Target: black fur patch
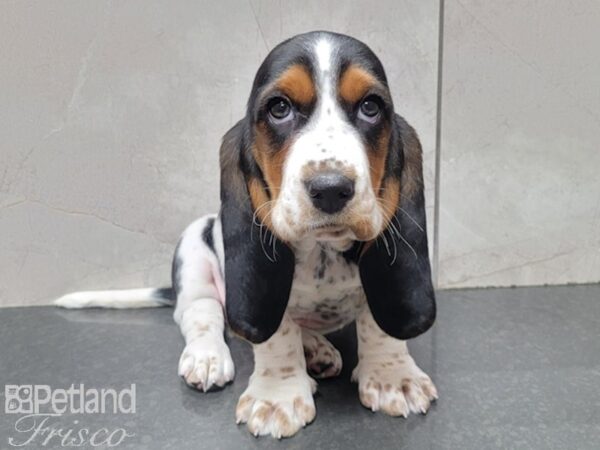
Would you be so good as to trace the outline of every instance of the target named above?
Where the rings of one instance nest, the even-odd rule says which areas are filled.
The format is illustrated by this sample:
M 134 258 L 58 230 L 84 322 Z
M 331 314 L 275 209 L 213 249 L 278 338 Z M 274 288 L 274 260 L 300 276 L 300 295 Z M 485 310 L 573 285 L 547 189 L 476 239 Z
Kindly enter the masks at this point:
M 176 297 L 174 289 L 170 287 L 165 287 L 163 288 L 155 289 L 154 296 L 165 300 L 174 301 Z
M 180 239 L 175 249 L 171 269 L 171 276 L 172 288 L 174 292 L 176 298 L 179 294 L 181 290 L 181 280 L 180 271 L 182 262 L 179 255 L 179 251 L 181 244 L 181 239 Z
M 215 253 L 215 249 L 213 235 L 213 230 L 215 219 L 211 217 L 208 220 L 202 232 L 202 239 L 214 254 Z
M 319 261 L 317 266 L 315 267 L 314 278 L 320 280 L 324 278 L 325 272 L 327 268 L 329 263 L 327 254 L 324 249 L 321 249 L 319 256 Z

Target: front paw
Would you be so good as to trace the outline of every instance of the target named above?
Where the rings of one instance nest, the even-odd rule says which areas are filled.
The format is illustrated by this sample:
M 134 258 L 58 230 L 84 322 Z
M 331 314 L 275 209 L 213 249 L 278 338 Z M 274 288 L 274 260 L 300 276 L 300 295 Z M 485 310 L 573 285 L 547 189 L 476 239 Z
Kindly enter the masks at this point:
M 222 336 L 206 336 L 192 341 L 187 344 L 180 358 L 178 372 L 179 374 L 189 386 L 201 391 L 206 392 L 216 387 L 222 387 L 233 380 L 235 372 L 234 366 L 229 349 Z
M 277 369 L 263 369 L 259 372 L 252 375 L 248 387 L 239 399 L 236 410 L 236 423 L 247 423 L 248 430 L 255 436 L 271 434 L 274 438 L 290 437 L 315 419 L 316 412 L 313 395 L 316 389 L 316 382 L 306 374 L 305 370 L 300 368 L 285 367 Z
M 373 411 L 381 411 L 392 416 L 400 416 L 407 417 L 409 412 L 425 414 L 429 408 L 432 401 L 438 398 L 437 391 L 429 376 L 422 371 L 414 362 L 408 354 L 404 359 L 393 361 L 361 361 L 352 373 L 352 380 L 359 383 L 359 397 L 362 404 Z
M 303 340 L 304 350 L 307 368 L 310 374 L 316 378 L 328 378 L 338 376 L 342 369 L 342 358 L 340 352 L 323 336 L 315 334 Z

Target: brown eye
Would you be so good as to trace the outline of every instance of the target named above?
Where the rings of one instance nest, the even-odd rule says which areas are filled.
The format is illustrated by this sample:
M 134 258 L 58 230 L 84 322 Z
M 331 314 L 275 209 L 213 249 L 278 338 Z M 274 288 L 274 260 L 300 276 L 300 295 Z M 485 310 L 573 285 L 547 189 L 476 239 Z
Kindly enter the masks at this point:
M 378 102 L 373 98 L 369 97 L 363 101 L 360 105 L 359 115 L 363 116 L 372 120 L 379 114 L 380 110 L 380 106 Z
M 292 118 L 292 108 L 290 104 L 286 99 L 282 98 L 275 98 L 270 102 L 269 107 L 269 113 L 272 118 L 277 122 L 281 122 L 286 121 Z

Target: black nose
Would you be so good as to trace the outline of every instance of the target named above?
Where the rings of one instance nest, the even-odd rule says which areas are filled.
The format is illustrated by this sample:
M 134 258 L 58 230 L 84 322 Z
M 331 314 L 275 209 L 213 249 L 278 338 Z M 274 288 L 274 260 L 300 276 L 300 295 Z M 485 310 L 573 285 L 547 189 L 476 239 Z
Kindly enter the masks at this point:
M 314 206 L 318 209 L 329 214 L 333 214 L 341 211 L 348 202 L 354 195 L 354 181 L 343 175 L 336 173 L 325 173 L 317 175 L 305 183 L 309 195 Z

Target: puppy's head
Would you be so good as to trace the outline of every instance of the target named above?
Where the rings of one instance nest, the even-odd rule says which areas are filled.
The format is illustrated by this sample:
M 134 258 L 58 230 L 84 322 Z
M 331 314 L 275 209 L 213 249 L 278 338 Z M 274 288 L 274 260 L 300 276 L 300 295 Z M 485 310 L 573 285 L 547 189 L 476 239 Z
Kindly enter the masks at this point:
M 394 110 L 382 64 L 366 45 L 350 37 L 327 33 L 310 33 L 282 43 L 271 52 L 258 71 L 248 105 L 247 118 L 249 122 L 252 152 L 260 173 L 256 180 L 251 180 L 250 193 L 258 218 L 284 241 L 295 242 L 311 236 L 319 240 L 369 241 L 382 233 L 395 211 L 399 193 L 399 174 L 393 172 L 400 164 L 397 152 L 393 151 Z
M 414 337 L 428 329 L 436 315 L 427 248 L 420 145 L 415 132 L 394 110 L 384 71 L 378 59 L 366 45 L 350 37 L 326 32 L 315 32 L 294 37 L 276 47 L 259 68 L 252 89 L 245 117 L 225 136 L 221 150 L 221 215 L 225 253 L 226 302 L 229 322 L 233 329 L 253 342 L 261 342 L 269 338 L 279 326 L 287 305 L 295 267 L 294 246 L 302 240 L 316 240 L 334 243 L 358 264 L 362 283 L 370 309 L 377 323 L 388 334 L 403 339 Z

